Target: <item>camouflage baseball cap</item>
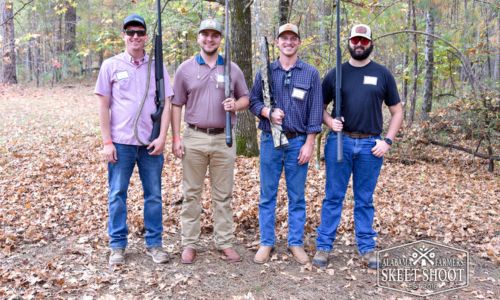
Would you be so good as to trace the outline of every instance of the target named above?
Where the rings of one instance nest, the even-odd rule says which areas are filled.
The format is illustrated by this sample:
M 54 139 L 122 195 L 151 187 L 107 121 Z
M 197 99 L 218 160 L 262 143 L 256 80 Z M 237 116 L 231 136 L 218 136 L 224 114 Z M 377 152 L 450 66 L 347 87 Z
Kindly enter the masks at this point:
M 206 19 L 201 22 L 198 33 L 199 33 L 204 30 L 213 30 L 219 32 L 221 35 L 223 32 L 222 27 L 220 23 L 217 20 L 213 19 L 209 18 L 211 19 Z

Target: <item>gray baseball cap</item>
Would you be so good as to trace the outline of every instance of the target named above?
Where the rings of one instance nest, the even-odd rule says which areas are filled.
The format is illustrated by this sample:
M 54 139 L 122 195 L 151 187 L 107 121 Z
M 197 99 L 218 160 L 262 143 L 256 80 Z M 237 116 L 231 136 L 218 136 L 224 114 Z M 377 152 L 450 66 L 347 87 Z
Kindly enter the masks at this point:
M 123 24 L 123 29 L 126 29 L 127 26 L 134 24 L 141 26 L 143 26 L 145 30 L 146 28 L 146 24 L 143 17 L 135 13 L 133 13 L 125 18 Z
M 201 22 L 198 32 L 199 33 L 204 30 L 213 30 L 218 32 L 221 34 L 223 34 L 223 30 L 221 25 L 217 20 L 213 19 L 209 18 L 211 19 L 206 19 Z

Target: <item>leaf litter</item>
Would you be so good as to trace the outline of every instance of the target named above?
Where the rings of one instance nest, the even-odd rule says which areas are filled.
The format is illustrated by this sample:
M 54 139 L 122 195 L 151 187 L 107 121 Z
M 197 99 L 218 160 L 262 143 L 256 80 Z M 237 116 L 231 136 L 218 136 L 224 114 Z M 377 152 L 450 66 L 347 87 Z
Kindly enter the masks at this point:
M 259 180 L 258 158 L 237 157 L 233 205 L 238 248 L 246 260 L 238 267 L 221 262 L 211 240 L 213 229 L 209 179 L 205 180 L 205 189 L 202 198 L 202 251 L 196 264 L 189 266 L 179 264 L 180 247 L 179 218 L 182 200 L 182 170 L 180 160 L 175 160 L 170 152 L 171 143 L 167 138 L 163 182 L 165 248 L 173 258 L 169 264 L 158 266 L 149 261 L 144 253 L 143 238 L 144 233 L 141 184 L 135 171 L 130 184 L 128 203 L 129 244 L 126 265 L 110 270 L 107 265 L 107 199 L 106 166 L 100 158 L 101 143 L 97 112 L 97 101 L 92 94 L 93 84 L 78 84 L 70 91 L 61 86 L 50 89 L 21 86 L 0 86 L 0 111 L 2 115 L 0 129 L 0 297 L 44 298 L 93 297 L 113 298 L 148 297 L 208 298 L 233 296 L 237 299 L 274 298 L 282 296 L 300 298 L 324 297 L 333 292 L 346 298 L 378 294 L 382 300 L 393 292 L 375 290 L 375 274 L 364 271 L 358 260 L 353 229 L 353 196 L 350 188 L 347 194 L 332 261 L 326 270 L 319 272 L 312 266 L 299 267 L 286 252 L 287 218 L 286 187 L 281 180 L 277 199 L 276 232 L 278 247 L 270 262 L 262 266 L 251 263 L 258 241 L 258 218 Z M 374 196 L 376 209 L 375 228 L 379 233 L 378 242 L 381 248 L 401 244 L 419 239 L 428 239 L 466 249 L 471 252 L 475 282 L 469 289 L 458 291 L 466 298 L 499 298 L 495 278 L 499 278 L 500 238 L 498 234 L 500 185 L 498 173 L 488 173 L 483 162 L 466 155 L 428 145 L 415 149 L 435 158 L 434 162 L 417 160 L 419 154 L 408 154 L 406 147 L 397 145 L 386 159 Z M 315 229 L 319 223 L 325 181 L 322 161 L 321 170 L 316 170 L 311 162 L 306 186 L 307 214 L 305 247 L 310 256 L 314 254 Z M 359 290 L 355 282 L 371 282 L 369 288 Z M 411 165 L 405 158 L 412 155 Z M 286 285 L 291 280 L 294 286 Z

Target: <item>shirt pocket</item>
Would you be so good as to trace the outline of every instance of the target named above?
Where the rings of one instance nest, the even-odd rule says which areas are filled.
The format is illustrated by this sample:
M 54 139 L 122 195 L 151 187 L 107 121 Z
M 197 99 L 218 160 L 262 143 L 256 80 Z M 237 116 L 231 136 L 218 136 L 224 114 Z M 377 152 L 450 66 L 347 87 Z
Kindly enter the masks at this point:
M 291 94 L 292 99 L 293 99 L 299 102 L 304 102 L 306 101 L 310 91 L 310 84 L 308 83 L 295 83 L 293 86 Z
M 114 75 L 115 83 L 120 92 L 126 92 L 130 91 L 132 82 L 133 80 L 131 72 L 125 71 L 117 71 Z

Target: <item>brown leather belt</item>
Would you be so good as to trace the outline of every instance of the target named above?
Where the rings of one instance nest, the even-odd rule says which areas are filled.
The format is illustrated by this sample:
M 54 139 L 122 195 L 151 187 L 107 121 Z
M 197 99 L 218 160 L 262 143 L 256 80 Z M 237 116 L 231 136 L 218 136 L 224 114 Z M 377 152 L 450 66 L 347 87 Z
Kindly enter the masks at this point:
M 284 132 L 283 134 L 285 135 L 287 139 L 291 139 L 301 136 L 306 134 L 294 132 Z
M 378 134 L 374 134 L 368 133 L 370 134 L 363 133 L 351 132 L 343 131 L 343 133 L 352 138 L 367 138 L 371 137 L 378 136 Z
M 224 133 L 225 129 L 223 128 L 201 128 L 195 125 L 189 124 L 188 123 L 188 127 L 196 131 L 198 131 L 211 135 L 215 135 L 219 134 Z

